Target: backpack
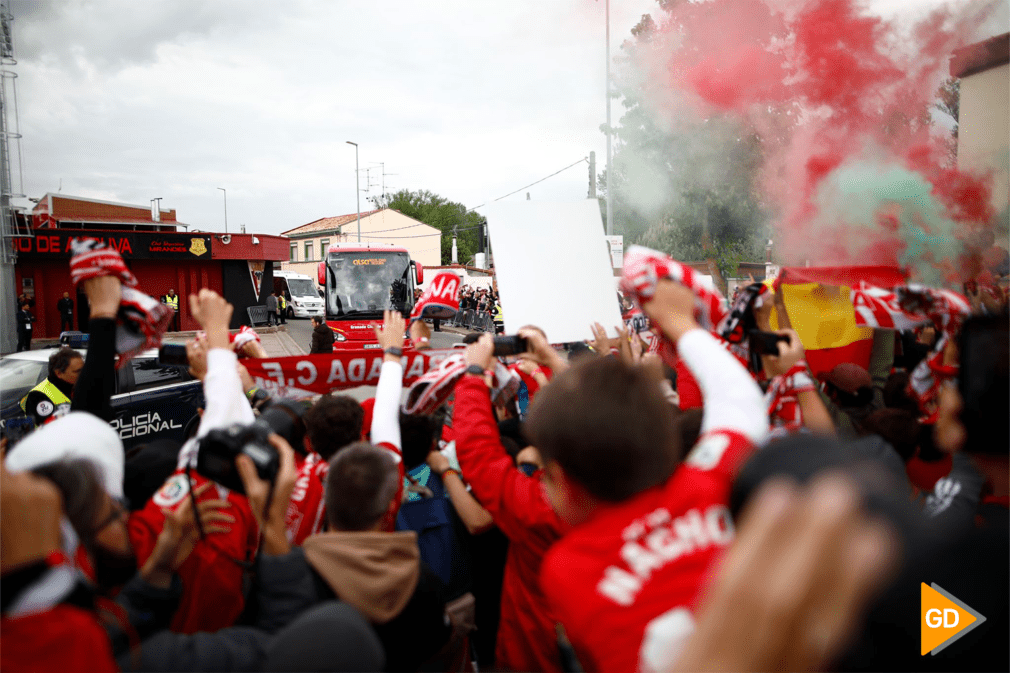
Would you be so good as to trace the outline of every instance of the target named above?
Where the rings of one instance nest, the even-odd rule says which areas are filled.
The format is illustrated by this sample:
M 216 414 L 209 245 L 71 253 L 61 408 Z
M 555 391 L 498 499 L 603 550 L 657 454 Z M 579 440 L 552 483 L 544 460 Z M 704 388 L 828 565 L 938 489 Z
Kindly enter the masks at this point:
M 451 600 L 459 597 L 470 591 L 471 583 L 469 548 L 464 542 L 468 533 L 447 495 L 440 477 L 432 472 L 426 485 L 418 488 L 422 496 L 419 500 L 403 501 L 396 519 L 396 531 L 411 530 L 417 533 L 421 560 L 428 565 L 443 582 L 447 590 L 446 597 Z M 418 486 L 415 479 L 408 477 L 414 486 Z

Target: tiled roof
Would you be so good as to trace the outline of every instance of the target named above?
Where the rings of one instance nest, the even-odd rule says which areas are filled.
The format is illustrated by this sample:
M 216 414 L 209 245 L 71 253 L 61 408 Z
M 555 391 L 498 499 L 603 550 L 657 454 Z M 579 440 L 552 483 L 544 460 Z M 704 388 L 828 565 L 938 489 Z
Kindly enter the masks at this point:
M 345 215 L 323 218 L 281 233 L 281 235 L 298 234 L 310 233 L 311 232 L 333 230 L 338 228 L 343 225 L 356 221 L 359 214 L 355 213 Z M 363 212 L 359 215 L 364 218 L 379 212 L 381 210 L 373 210 L 371 211 Z

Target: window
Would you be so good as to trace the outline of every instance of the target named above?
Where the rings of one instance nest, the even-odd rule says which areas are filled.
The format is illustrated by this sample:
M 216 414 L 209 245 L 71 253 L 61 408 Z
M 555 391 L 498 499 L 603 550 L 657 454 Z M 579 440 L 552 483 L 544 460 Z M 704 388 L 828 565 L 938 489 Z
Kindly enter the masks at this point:
M 320 259 L 325 261 L 326 256 L 330 241 L 330 238 L 323 238 L 320 242 Z
M 313 241 L 306 241 L 304 244 L 304 261 L 313 261 Z
M 289 261 L 293 262 L 297 261 L 297 243 L 290 243 L 290 256 Z
M 144 390 L 170 384 L 184 382 L 190 379 L 184 367 L 160 365 L 156 359 L 148 358 L 131 360 L 135 383 L 133 392 Z

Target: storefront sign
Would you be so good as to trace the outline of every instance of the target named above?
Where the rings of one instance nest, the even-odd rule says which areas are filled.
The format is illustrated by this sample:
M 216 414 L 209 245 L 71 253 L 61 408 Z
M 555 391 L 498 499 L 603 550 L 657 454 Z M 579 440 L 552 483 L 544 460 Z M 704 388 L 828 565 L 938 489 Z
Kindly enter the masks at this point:
M 211 239 L 209 235 L 194 235 L 181 233 L 113 232 L 101 232 L 74 230 L 45 230 L 30 238 L 15 238 L 12 243 L 19 256 L 34 257 L 70 257 L 70 242 L 73 238 L 81 237 L 101 240 L 117 251 L 126 259 L 209 259 Z

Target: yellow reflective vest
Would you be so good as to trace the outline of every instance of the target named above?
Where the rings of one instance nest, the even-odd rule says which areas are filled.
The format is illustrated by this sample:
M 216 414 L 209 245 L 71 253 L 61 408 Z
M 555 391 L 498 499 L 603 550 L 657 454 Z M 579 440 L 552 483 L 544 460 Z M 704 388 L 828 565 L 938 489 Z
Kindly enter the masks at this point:
M 28 395 L 32 392 L 38 391 L 44 394 L 53 404 L 54 408 L 64 404 L 70 404 L 71 400 L 51 382 L 46 378 L 29 391 L 20 401 L 20 406 L 23 412 L 27 414 L 26 404 Z
M 179 309 L 179 296 L 175 295 L 174 297 L 166 295 L 165 298 L 165 303 L 172 308 L 176 313 Z

